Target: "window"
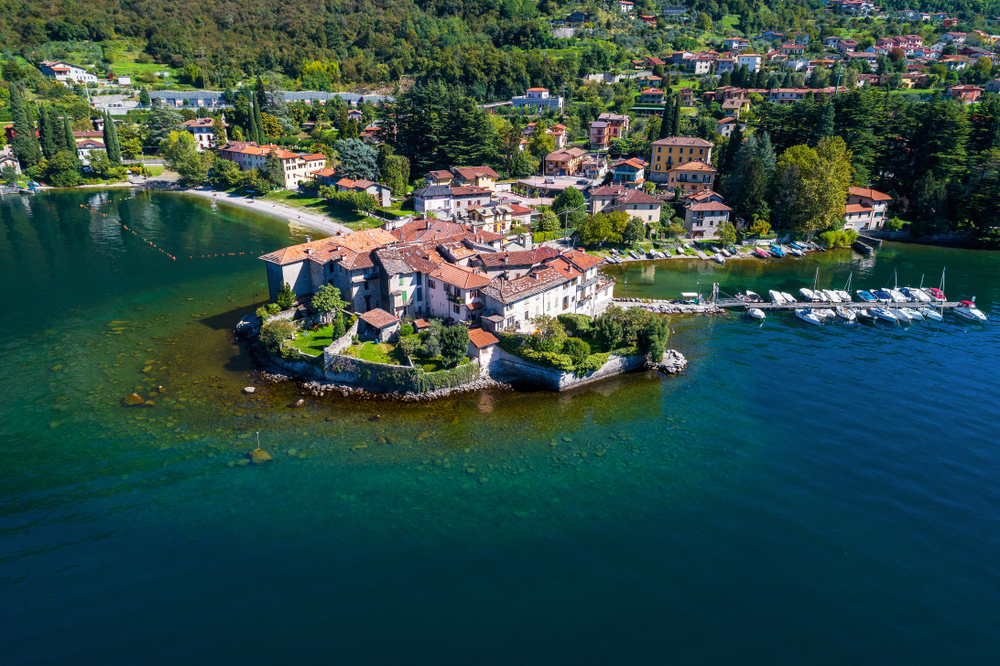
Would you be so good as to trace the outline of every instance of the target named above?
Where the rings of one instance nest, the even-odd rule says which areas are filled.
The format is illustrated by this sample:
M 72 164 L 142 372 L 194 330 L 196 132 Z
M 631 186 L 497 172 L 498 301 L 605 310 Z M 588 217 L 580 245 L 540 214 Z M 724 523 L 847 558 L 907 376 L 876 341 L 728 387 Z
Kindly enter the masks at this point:
M 414 300 L 419 302 L 423 300 L 422 297 L 422 290 L 419 286 L 415 291 Z
M 526 310 L 524 314 L 524 320 L 527 321 L 530 319 L 530 310 Z
M 453 304 L 453 312 L 457 314 L 460 313 L 460 306 L 457 304 Z
M 402 293 L 402 299 L 404 303 L 407 299 L 407 290 L 403 290 Z

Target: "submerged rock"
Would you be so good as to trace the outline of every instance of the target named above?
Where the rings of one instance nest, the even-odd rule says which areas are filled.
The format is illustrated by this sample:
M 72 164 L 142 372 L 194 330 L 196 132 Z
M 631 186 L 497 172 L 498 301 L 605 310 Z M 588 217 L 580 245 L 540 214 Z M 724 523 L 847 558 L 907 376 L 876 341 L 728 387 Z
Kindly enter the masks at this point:
M 669 374 L 676 374 L 681 372 L 686 366 L 688 362 L 684 356 L 678 351 L 674 349 L 670 349 L 665 352 L 661 361 L 657 366 L 659 371 Z
M 122 399 L 123 406 L 135 406 L 143 404 L 144 402 L 143 398 L 136 393 L 132 393 Z
M 263 464 L 272 461 L 272 456 L 262 449 L 255 449 L 250 451 L 248 455 L 250 460 L 253 464 Z
M 249 386 L 243 389 L 244 393 L 249 394 L 253 394 L 255 391 L 255 387 Z

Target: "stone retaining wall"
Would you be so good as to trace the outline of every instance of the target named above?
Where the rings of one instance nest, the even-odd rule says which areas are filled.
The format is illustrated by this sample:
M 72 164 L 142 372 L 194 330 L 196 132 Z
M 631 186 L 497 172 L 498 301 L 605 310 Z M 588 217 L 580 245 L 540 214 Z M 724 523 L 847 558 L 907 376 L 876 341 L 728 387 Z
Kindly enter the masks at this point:
M 723 309 L 711 303 L 691 304 L 674 303 L 666 300 L 654 300 L 615 298 L 613 304 L 623 308 L 634 307 L 661 314 L 715 314 L 725 312 Z
M 497 348 L 496 352 L 499 356 L 499 362 L 491 376 L 509 382 L 523 381 L 555 391 L 565 391 L 610 377 L 643 368 L 648 364 L 645 356 L 610 356 L 609 360 L 600 368 L 581 377 L 571 372 L 566 372 L 534 364 Z

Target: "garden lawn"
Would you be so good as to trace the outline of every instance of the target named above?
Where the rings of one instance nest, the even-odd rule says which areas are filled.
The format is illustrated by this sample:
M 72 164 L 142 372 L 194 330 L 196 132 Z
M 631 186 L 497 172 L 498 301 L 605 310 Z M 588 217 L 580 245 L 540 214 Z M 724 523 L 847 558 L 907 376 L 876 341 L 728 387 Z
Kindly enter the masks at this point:
M 323 349 L 331 344 L 333 340 L 333 325 L 319 327 L 316 331 L 305 330 L 301 331 L 295 338 L 287 343 L 291 346 L 306 354 L 313 356 L 319 356 L 323 354 Z
M 402 352 L 393 345 L 385 343 L 378 343 L 369 341 L 358 345 L 353 345 L 346 350 L 345 354 L 364 360 L 379 363 L 393 365 L 403 365 L 405 362 L 405 358 Z
M 379 222 L 366 216 L 361 215 L 351 210 L 334 204 L 328 200 L 318 196 L 290 190 L 281 189 L 270 192 L 261 198 L 316 214 L 324 215 L 353 229 L 358 230 L 366 223 L 370 226 L 377 226 Z

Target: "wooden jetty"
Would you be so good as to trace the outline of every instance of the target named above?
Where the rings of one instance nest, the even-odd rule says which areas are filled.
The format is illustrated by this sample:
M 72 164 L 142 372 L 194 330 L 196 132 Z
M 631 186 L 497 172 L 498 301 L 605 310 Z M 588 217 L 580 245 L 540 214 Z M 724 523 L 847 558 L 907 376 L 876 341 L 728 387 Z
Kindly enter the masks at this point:
M 953 309 L 959 306 L 959 302 L 938 301 L 928 302 L 906 302 L 902 303 L 890 302 L 872 302 L 828 303 L 799 302 L 792 304 L 758 303 L 750 303 L 737 299 L 726 298 L 728 299 L 718 299 L 715 303 L 718 307 L 730 309 L 748 308 L 757 308 L 763 311 L 792 311 L 802 309 L 827 309 L 841 307 L 852 309 L 869 309 L 875 307 L 885 307 L 890 309 L 911 308 Z

